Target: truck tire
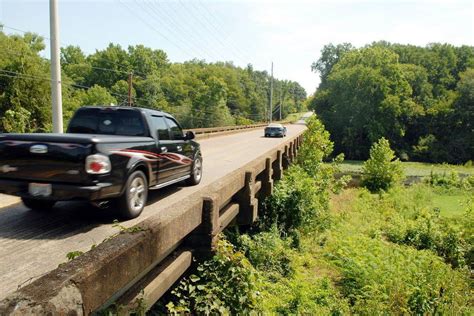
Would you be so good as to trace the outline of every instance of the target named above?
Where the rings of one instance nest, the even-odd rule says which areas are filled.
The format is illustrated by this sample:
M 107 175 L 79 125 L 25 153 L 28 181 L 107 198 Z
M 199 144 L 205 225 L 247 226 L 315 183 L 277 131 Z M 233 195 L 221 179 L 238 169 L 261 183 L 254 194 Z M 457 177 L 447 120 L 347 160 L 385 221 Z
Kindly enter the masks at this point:
M 117 204 L 121 217 L 125 219 L 130 219 L 138 217 L 141 213 L 146 205 L 148 193 L 148 183 L 147 179 L 145 175 L 142 171 L 137 170 L 132 173 L 128 178 L 125 185 L 125 190 L 123 194 L 117 200 Z
M 194 160 L 191 171 L 190 178 L 187 179 L 186 182 L 189 185 L 196 185 L 200 183 L 202 176 L 202 158 L 199 154 Z
M 56 201 L 43 200 L 31 198 L 27 198 L 23 197 L 21 199 L 24 205 L 28 208 L 37 211 L 48 211 L 52 209 L 56 202 Z

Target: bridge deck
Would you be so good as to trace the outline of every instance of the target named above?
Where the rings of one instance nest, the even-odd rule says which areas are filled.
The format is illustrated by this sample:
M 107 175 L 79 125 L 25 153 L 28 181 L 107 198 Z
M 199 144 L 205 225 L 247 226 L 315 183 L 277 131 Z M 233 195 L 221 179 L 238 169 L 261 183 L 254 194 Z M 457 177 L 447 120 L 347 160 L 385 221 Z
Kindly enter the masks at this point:
M 111 211 L 95 209 L 84 203 L 75 202 L 59 203 L 54 210 L 48 213 L 37 213 L 28 210 L 20 204 L 0 209 L 0 300 L 13 291 L 20 285 L 26 285 L 66 261 L 66 253 L 73 251 L 88 251 L 93 245 L 101 243 L 104 239 L 118 232 L 119 228 L 113 226 L 114 215 Z M 183 187 L 176 185 L 157 191 L 150 191 L 150 200 L 142 215 L 136 219 L 120 223 L 126 227 L 130 227 L 149 217 L 206 186 L 224 177 L 231 172 L 236 170 L 285 141 L 279 138 L 264 138 L 262 129 L 212 138 L 200 141 L 202 147 L 204 162 L 204 174 L 202 182 L 199 186 L 189 187 Z M 288 125 L 288 138 L 298 134 L 306 127 L 299 125 Z

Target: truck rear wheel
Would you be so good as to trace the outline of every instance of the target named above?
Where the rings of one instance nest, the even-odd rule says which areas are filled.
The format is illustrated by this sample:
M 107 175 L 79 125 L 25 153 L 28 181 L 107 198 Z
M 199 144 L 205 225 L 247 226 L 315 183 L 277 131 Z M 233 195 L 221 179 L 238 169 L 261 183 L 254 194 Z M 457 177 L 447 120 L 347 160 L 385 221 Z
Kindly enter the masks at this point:
M 48 211 L 52 209 L 56 202 L 56 201 L 43 200 L 31 198 L 26 198 L 22 197 L 21 199 L 24 205 L 28 208 L 37 211 Z
M 148 183 L 146 177 L 142 171 L 136 171 L 131 174 L 127 180 L 126 185 L 126 189 L 122 196 L 118 198 L 117 202 L 119 210 L 121 216 L 126 219 L 130 219 L 138 217 L 141 213 L 146 205 L 148 192 Z

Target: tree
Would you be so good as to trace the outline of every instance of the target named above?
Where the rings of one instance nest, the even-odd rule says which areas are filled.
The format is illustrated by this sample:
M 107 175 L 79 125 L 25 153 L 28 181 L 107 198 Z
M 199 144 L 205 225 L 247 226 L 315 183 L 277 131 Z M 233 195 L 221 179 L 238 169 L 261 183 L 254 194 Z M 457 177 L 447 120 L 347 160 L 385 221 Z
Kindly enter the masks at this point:
M 406 130 L 400 119 L 403 113 L 410 110 L 413 106 L 409 99 L 412 92 L 410 85 L 404 77 L 400 66 L 397 62 L 398 56 L 389 50 L 381 48 L 365 48 L 346 53 L 342 59 L 336 64 L 327 80 L 328 93 L 326 101 L 329 108 L 320 114 L 327 121 L 328 128 L 336 143 L 336 151 L 344 151 L 348 159 L 355 159 L 366 158 L 371 143 L 384 136 L 399 142 Z
M 79 99 L 81 105 L 106 105 L 117 104 L 117 100 L 107 91 L 107 89 L 98 85 L 94 85 L 93 87 L 85 91 L 81 91 L 76 94 Z
M 90 75 L 92 70 L 91 66 L 86 59 L 86 56 L 78 46 L 68 46 L 61 48 L 61 65 L 64 72 L 75 84 L 84 85 L 86 84 L 86 79 Z
M 371 44 L 359 49 L 352 48 L 345 50 L 343 46 L 326 45 L 320 60 L 313 64 L 313 69 L 320 71 L 322 81 L 317 91 L 310 99 L 308 104 L 311 109 L 315 110 L 330 132 L 335 144 L 335 152 L 344 152 L 349 159 L 367 159 L 370 145 L 381 137 L 389 139 L 395 150 L 401 157 L 423 161 L 461 163 L 471 159 L 472 153 L 470 137 L 472 129 L 468 122 L 473 119 L 463 110 L 468 103 L 461 96 L 460 84 L 465 71 L 474 65 L 474 47 L 467 46 L 455 47 L 451 45 L 434 43 L 424 47 L 396 44 L 382 41 Z
M 49 131 L 51 127 L 50 86 L 49 75 L 49 62 L 39 56 L 39 51 L 44 48 L 43 39 L 35 34 L 27 33 L 22 37 L 16 35 L 8 36 L 0 32 L 0 67 L 1 71 L 0 82 L 0 117 L 4 119 L 2 129 L 7 128 L 7 131 L 22 131 L 26 132 L 43 131 Z M 27 117 L 25 124 L 21 123 L 22 119 Z M 9 123 L 5 123 L 7 119 Z
M 313 63 L 310 69 L 315 72 L 319 71 L 321 78 L 321 88 L 324 87 L 326 80 L 328 76 L 331 72 L 334 65 L 342 58 L 344 54 L 350 51 L 355 48 L 349 43 L 345 43 L 336 45 L 336 46 L 331 43 L 324 46 L 321 52 L 321 56 L 318 61 Z
M 362 184 L 372 192 L 386 191 L 400 182 L 403 177 L 403 172 L 401 164 L 399 160 L 395 158 L 395 153 L 391 150 L 389 141 L 382 137 L 379 141 L 373 144 L 370 150 L 370 158 L 363 164 L 363 173 Z

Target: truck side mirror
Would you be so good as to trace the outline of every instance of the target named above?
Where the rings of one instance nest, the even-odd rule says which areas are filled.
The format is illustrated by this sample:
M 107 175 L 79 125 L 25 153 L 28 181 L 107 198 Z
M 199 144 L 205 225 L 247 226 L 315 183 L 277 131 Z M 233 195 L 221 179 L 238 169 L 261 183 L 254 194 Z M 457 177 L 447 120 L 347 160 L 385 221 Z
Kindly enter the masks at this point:
M 185 139 L 187 140 L 191 140 L 195 138 L 195 136 L 194 132 L 190 131 L 187 131 L 185 135 Z

